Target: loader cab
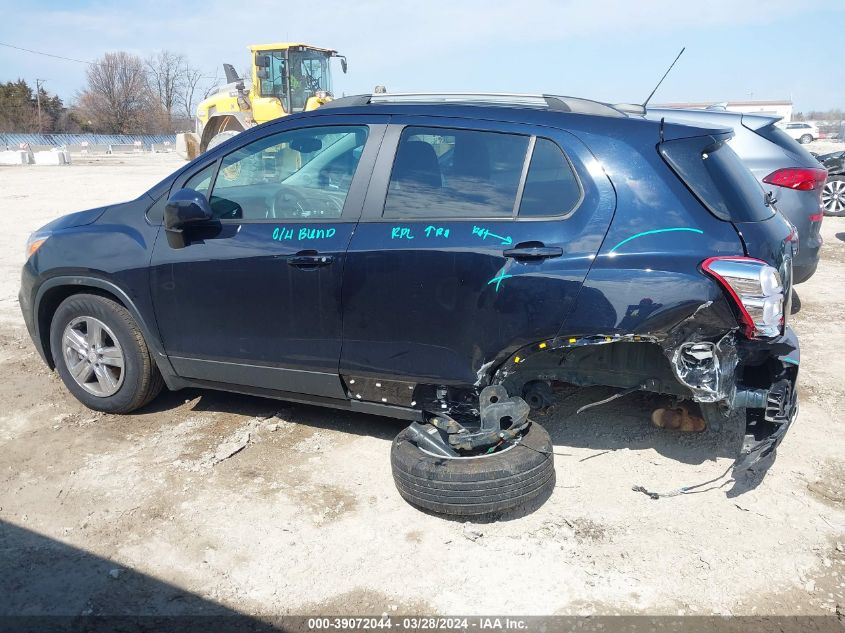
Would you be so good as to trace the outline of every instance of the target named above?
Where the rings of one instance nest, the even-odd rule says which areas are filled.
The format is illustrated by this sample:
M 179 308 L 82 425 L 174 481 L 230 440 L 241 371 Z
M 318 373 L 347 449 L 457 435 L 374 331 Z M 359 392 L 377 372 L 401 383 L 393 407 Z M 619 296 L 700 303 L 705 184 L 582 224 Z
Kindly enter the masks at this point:
M 249 47 L 253 54 L 253 79 L 254 93 L 252 101 L 253 117 L 258 124 L 292 113 L 315 109 L 330 100 L 332 95 L 332 76 L 331 59 L 338 56 L 341 60 L 341 67 L 346 73 L 346 59 L 335 51 L 298 44 L 275 44 Z

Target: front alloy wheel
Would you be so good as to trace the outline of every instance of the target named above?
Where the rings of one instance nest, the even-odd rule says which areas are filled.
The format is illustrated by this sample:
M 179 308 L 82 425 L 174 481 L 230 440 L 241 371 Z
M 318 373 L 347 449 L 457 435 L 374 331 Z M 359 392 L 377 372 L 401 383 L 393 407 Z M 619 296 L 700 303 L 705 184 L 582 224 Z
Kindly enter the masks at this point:
M 50 351 L 58 373 L 70 393 L 86 406 L 95 410 L 111 413 L 127 413 L 144 405 L 157 395 L 162 387 L 163 381 L 137 322 L 123 305 L 106 296 L 87 294 L 76 294 L 68 297 L 59 305 L 52 317 L 50 325 Z
M 104 397 L 111 396 L 119 390 L 124 381 L 124 355 L 117 338 L 109 327 L 98 319 L 88 316 L 74 318 L 65 328 L 62 340 L 64 360 L 69 372 L 78 385 L 95 396 Z

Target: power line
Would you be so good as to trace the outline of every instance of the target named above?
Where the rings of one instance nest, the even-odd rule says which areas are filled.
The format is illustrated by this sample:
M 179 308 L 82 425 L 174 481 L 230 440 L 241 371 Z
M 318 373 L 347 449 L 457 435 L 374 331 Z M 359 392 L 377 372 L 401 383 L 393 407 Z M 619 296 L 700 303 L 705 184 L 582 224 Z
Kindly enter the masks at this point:
M 4 46 L 10 48 L 26 52 L 73 62 L 96 66 L 98 62 L 93 62 L 85 60 L 76 59 L 39 51 L 17 46 L 2 42 L 0 42 L 0 46 Z M 200 79 L 211 79 L 217 81 L 221 79 L 216 75 L 214 76 L 201 76 Z
M 94 62 L 72 58 L 62 56 L 44 52 L 21 47 L 2 42 L 0 42 L 0 46 L 4 46 L 10 48 L 26 52 L 74 62 L 86 64 L 90 65 L 94 65 Z

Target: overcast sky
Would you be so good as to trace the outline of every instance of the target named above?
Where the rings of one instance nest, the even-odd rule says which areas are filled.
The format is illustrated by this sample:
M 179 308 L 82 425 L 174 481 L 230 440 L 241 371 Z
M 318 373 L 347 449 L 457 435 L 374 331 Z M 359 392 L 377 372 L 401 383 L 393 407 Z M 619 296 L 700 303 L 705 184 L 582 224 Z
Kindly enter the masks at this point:
M 582 96 L 613 102 L 643 100 L 683 45 L 688 49 L 655 97 L 654 102 L 793 99 L 797 110 L 845 107 L 845 66 L 842 55 L 845 2 L 806 0 L 703 0 L 692 2 L 661 0 L 634 2 L 627 0 L 467 0 L 402 2 L 398 0 L 310 0 L 306 2 L 258 0 L 78 0 L 0 0 L 0 42 L 82 60 L 95 60 L 106 51 L 125 50 L 144 56 L 163 48 L 182 53 L 211 73 L 226 61 L 240 70 L 249 66 L 248 44 L 295 40 L 336 49 L 349 57 L 349 75 L 336 74 L 335 94 L 369 92 L 378 83 L 393 91 L 479 91 L 542 92 Z M 69 102 L 85 82 L 85 64 L 45 57 L 0 46 L 0 81 L 46 79 L 45 87 Z

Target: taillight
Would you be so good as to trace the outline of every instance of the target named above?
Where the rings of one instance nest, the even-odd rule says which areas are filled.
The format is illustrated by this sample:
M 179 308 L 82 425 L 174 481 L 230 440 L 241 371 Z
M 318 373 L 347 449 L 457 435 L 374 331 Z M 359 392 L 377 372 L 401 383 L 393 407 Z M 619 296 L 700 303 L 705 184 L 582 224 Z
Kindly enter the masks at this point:
M 765 183 L 802 191 L 812 190 L 823 186 L 827 177 L 827 170 L 823 168 L 783 168 L 775 171 L 764 178 L 763 181 Z
M 784 290 L 779 272 L 773 267 L 760 260 L 746 257 L 713 257 L 702 262 L 701 266 L 704 271 L 714 277 L 725 289 L 739 309 L 746 337 L 774 337 L 781 334 L 783 322 Z

